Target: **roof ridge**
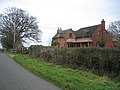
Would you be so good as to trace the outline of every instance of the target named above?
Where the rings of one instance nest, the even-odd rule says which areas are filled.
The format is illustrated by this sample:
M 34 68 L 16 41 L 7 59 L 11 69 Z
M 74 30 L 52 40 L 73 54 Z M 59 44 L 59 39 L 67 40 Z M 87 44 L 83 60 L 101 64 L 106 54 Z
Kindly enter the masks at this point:
M 79 29 L 82 29 L 92 27 L 102 25 L 100 24 L 96 25 L 94 25 L 81 28 Z
M 72 30 L 72 28 L 68 28 L 70 29 L 61 30 L 63 31 Z

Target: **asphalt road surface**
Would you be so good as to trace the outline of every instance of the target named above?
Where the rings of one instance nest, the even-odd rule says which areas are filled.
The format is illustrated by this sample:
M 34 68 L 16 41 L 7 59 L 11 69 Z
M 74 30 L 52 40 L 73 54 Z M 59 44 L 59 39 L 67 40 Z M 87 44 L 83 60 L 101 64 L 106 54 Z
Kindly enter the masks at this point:
M 18 64 L 12 60 L 11 59 L 9 56 L 2 54 L 0 54 L 0 90 L 61 90 L 60 88 L 55 86 L 56 85 L 53 85 L 50 83 L 36 76 L 30 72 L 26 70 Z

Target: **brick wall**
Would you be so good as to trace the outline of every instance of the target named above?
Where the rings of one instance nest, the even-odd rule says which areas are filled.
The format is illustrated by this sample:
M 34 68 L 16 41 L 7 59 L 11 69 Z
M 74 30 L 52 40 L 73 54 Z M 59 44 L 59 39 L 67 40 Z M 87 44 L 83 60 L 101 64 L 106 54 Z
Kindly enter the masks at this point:
M 66 43 L 65 39 L 63 38 L 59 38 L 57 39 L 58 47 L 64 47 Z
M 69 39 L 75 39 L 75 35 L 73 31 L 71 30 L 69 30 L 66 34 L 64 38 L 58 38 L 57 41 L 58 42 L 60 47 L 68 47 L 67 43 L 65 42 Z M 72 33 L 72 37 L 69 37 L 69 34 Z
M 105 47 L 109 48 L 110 47 L 115 47 L 114 42 L 113 42 L 111 37 L 109 36 L 108 32 L 104 29 L 103 28 L 102 24 L 101 24 L 96 31 L 92 36 L 93 43 L 93 47 L 96 47 L 96 43 L 102 40 L 105 40 L 106 44 L 105 43 Z

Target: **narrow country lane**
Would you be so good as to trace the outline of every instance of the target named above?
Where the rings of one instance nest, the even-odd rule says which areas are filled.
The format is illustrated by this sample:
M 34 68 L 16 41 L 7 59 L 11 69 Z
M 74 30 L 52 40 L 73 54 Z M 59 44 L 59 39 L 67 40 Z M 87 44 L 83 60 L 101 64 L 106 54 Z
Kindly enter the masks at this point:
M 0 54 L 0 90 L 61 90 L 60 88 L 55 86 L 48 82 L 36 76 L 30 72 L 26 70 L 18 64 L 12 60 L 11 59 L 9 56 L 2 54 Z

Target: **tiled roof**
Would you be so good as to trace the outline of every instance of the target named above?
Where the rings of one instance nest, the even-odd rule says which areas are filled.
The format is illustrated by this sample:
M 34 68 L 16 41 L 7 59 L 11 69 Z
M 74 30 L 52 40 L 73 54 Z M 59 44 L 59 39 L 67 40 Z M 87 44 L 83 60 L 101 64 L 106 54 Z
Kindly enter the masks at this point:
M 81 37 L 82 36 L 84 32 L 86 32 L 88 36 L 92 36 L 92 35 L 97 29 L 100 25 L 95 25 L 93 26 L 86 27 L 84 28 L 80 28 L 76 33 L 76 37 Z
M 85 31 L 87 34 L 87 36 L 92 36 L 92 35 L 97 29 L 100 25 L 101 24 L 97 25 L 87 27 L 81 28 L 77 31 L 72 31 L 75 33 L 76 37 L 81 37 Z M 54 39 L 59 38 L 57 37 L 61 38 L 65 37 L 66 33 L 71 30 L 73 29 L 66 29 L 68 30 L 64 30 L 60 33 L 58 33 L 52 38 Z
M 64 30 L 60 33 L 58 33 L 52 38 L 54 39 L 58 38 L 56 37 L 63 38 L 65 36 L 68 31 L 73 30 L 71 29 L 66 29 L 68 30 Z

